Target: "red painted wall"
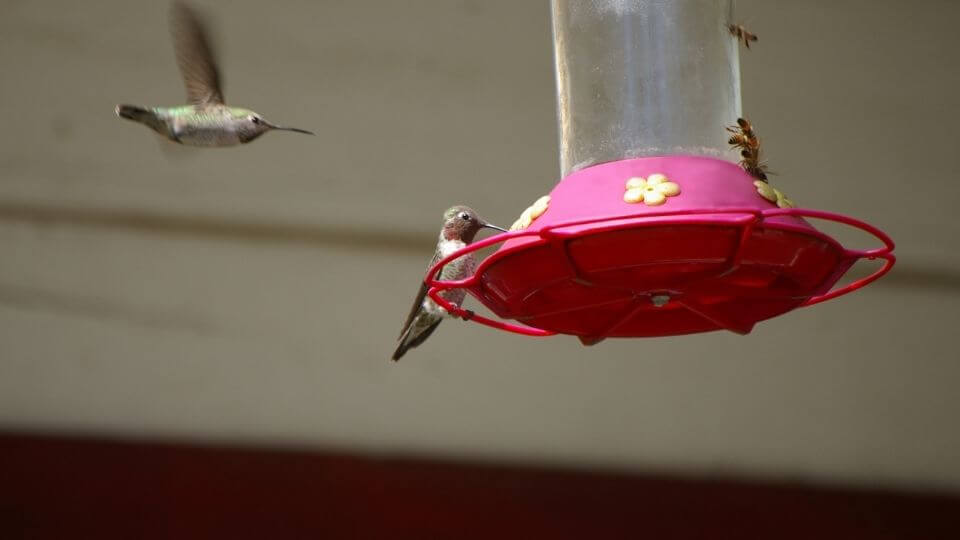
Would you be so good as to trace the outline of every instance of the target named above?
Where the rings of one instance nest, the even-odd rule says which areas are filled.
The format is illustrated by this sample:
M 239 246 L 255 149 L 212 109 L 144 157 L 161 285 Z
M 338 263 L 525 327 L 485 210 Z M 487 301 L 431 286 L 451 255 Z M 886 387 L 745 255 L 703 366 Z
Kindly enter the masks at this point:
M 193 447 L 0 434 L 0 539 L 292 538 L 646 538 L 667 539 L 706 538 L 818 539 L 823 538 L 960 538 L 960 496 L 927 495 L 610 474 L 416 460 L 374 459 L 356 456 L 288 451 Z

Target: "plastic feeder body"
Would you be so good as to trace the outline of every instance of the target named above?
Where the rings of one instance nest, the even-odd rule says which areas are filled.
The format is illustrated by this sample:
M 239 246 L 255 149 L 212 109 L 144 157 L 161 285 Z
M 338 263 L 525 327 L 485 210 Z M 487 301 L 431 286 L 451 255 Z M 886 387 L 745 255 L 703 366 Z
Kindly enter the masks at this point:
M 451 312 L 488 326 L 534 336 L 568 333 L 591 345 L 609 337 L 655 337 L 721 330 L 747 334 L 757 322 L 846 294 L 879 278 L 894 265 L 893 242 L 883 232 L 863 222 L 837 214 L 801 208 L 770 184 L 753 178 L 738 165 L 739 156 L 729 149 L 727 128 L 740 117 L 739 42 L 730 32 L 732 0 L 552 0 L 562 180 L 520 215 L 511 232 L 477 242 L 433 266 L 427 279 L 430 296 Z M 474 275 L 458 282 L 442 282 L 435 275 L 451 259 L 499 242 L 503 246 L 480 263 Z M 851 250 L 813 226 L 808 219 L 828 220 L 863 230 L 876 238 L 879 247 L 869 250 Z M 466 313 L 444 301 L 440 291 L 462 287 L 502 320 Z M 834 288 L 856 260 L 883 259 L 883 266 L 867 278 Z
M 552 0 L 562 177 L 591 165 L 629 158 L 668 155 L 696 155 L 734 159 L 723 128 L 741 115 L 739 64 L 739 48 L 728 29 L 733 0 Z

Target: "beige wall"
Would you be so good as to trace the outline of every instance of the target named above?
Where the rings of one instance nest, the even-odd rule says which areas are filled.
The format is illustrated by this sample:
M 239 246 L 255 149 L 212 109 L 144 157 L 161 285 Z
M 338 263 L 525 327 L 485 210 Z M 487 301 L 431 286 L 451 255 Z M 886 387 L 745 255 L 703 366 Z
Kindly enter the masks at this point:
M 228 99 L 285 123 L 316 129 L 317 138 L 274 133 L 242 149 L 194 152 L 165 150 L 146 130 L 113 117 L 115 103 L 173 104 L 182 94 L 165 28 L 165 5 L 159 2 L 6 2 L 0 4 L 0 91 L 5 129 L 0 144 L 0 428 L 343 447 L 373 452 L 407 452 L 632 468 L 800 478 L 824 481 L 960 487 L 959 356 L 954 348 L 960 296 L 957 154 L 959 3 L 944 1 L 740 1 L 740 10 L 760 36 L 757 48 L 743 55 L 744 108 L 764 134 L 776 184 L 804 205 L 851 214 L 886 228 L 899 244 L 900 265 L 889 277 L 859 294 L 760 324 L 748 338 L 721 333 L 667 339 L 615 341 L 584 349 L 574 338 L 527 339 L 453 321 L 397 365 L 387 360 L 434 241 L 439 215 L 451 203 L 468 201 L 494 222 L 507 224 L 533 199 L 551 188 L 558 170 L 548 3 L 529 1 L 357 1 L 203 2 L 217 18 Z

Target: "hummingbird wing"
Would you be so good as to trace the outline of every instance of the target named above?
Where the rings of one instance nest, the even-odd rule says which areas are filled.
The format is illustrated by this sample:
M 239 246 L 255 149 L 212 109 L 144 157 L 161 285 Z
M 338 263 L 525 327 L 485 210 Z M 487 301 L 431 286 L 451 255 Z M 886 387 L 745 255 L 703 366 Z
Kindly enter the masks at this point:
M 421 282 L 420 288 L 406 320 L 403 326 L 398 339 L 402 339 L 409 329 L 421 308 L 422 304 L 428 293 L 428 287 L 425 282 Z M 438 249 L 427 267 L 427 271 L 435 265 L 440 259 L 440 252 Z
M 170 15 L 170 27 L 177 61 L 185 86 L 188 103 L 195 105 L 224 104 L 224 100 L 221 85 L 221 80 L 214 51 L 207 28 L 202 19 L 194 10 L 179 0 L 175 0 L 172 4 Z
M 402 339 L 409 329 L 419 311 L 422 309 L 422 304 L 427 295 L 428 287 L 425 283 L 422 283 L 417 295 L 406 320 L 402 328 L 398 339 Z

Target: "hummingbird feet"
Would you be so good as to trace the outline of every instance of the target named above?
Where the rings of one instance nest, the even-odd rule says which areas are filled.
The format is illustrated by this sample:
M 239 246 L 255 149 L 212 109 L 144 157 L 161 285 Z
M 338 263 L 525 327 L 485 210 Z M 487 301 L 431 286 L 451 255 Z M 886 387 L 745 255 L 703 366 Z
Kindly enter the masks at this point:
M 465 321 L 468 321 L 472 319 L 475 315 L 475 314 L 472 310 L 462 309 L 463 313 L 460 318 Z

